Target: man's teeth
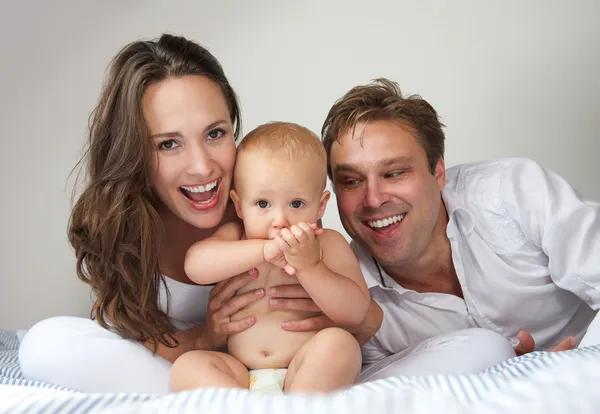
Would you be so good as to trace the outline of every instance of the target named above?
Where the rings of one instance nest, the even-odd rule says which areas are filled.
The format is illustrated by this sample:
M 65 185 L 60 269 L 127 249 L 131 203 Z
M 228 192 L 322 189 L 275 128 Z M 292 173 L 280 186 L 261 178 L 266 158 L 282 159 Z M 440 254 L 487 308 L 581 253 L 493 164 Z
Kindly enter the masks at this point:
M 217 184 L 218 180 L 214 181 L 203 186 L 204 185 L 202 185 L 191 187 L 182 186 L 181 188 L 189 192 L 196 193 L 209 191 L 213 189 Z
M 400 221 L 404 218 L 405 214 L 404 212 L 404 214 L 393 216 L 380 220 L 373 221 L 369 221 L 367 222 L 370 227 L 375 228 L 383 228 Z

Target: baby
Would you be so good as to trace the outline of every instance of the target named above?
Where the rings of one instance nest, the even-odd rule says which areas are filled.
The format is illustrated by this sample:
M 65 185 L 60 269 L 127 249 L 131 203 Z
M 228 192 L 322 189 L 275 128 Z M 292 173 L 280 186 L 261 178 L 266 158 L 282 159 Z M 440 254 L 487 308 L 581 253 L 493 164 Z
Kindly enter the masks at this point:
M 267 292 L 271 286 L 300 283 L 323 313 L 339 325 L 357 325 L 365 319 L 370 297 L 358 263 L 350 247 L 341 234 L 333 230 L 318 228 L 316 224 L 323 216 L 330 194 L 326 189 L 326 153 L 318 137 L 307 129 L 296 124 L 276 122 L 260 126 L 248 134 L 239 145 L 234 172 L 234 189 L 230 192 L 237 214 L 243 222 L 243 228 L 237 223 L 225 224 L 210 238 L 193 245 L 186 256 L 185 269 L 189 278 L 199 284 L 215 283 L 256 267 L 259 276 L 236 294 L 262 288 Z M 360 348 L 354 337 L 342 328 L 329 328 L 316 332 L 292 332 L 283 330 L 281 322 L 306 318 L 322 314 L 317 312 L 270 310 L 268 294 L 263 298 L 230 317 L 233 322 L 254 315 L 255 324 L 243 332 L 230 336 L 227 343 L 228 353 L 208 351 L 191 351 L 175 362 L 172 373 L 171 385 L 174 390 L 217 387 L 242 388 L 272 392 L 326 392 L 348 387 L 355 383 L 361 367 Z

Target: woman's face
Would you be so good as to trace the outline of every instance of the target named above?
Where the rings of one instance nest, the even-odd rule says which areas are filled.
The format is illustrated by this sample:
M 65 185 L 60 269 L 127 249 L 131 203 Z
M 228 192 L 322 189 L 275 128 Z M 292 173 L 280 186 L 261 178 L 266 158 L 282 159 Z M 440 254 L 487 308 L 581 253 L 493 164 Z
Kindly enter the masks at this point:
M 175 215 L 186 222 L 198 228 L 206 229 L 218 226 L 222 219 L 227 205 L 236 151 L 230 113 L 221 89 L 216 83 L 204 76 L 185 76 L 178 78 L 168 78 L 148 87 L 142 102 L 143 112 L 149 135 L 155 154 L 155 161 L 152 178 L 154 190 L 166 207 Z

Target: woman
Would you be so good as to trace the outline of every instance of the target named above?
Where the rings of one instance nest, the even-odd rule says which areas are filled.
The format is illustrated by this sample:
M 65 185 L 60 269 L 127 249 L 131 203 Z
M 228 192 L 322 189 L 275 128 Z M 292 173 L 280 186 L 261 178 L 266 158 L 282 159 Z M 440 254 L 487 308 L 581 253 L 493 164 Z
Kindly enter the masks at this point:
M 276 287 L 274 293 L 257 290 L 234 297 L 235 292 L 257 276 L 254 269 L 213 286 L 196 286 L 184 275 L 184 256 L 192 244 L 209 236 L 221 225 L 236 218 L 228 198 L 236 149 L 235 142 L 240 132 L 240 111 L 236 96 L 216 58 L 202 47 L 181 37 L 163 35 L 158 41 L 136 41 L 122 49 L 114 59 L 91 122 L 87 153 L 88 181 L 72 212 L 68 233 L 70 242 L 76 253 L 78 277 L 91 286 L 95 299 L 91 314 L 95 320 L 70 317 L 56 317 L 39 322 L 29 330 L 20 347 L 19 357 L 23 373 L 27 378 L 60 385 L 87 392 L 128 392 L 165 393 L 169 391 L 169 379 L 172 362 L 186 352 L 194 350 L 218 350 L 224 347 L 228 335 L 248 329 L 254 322 L 254 317 L 231 323 L 229 316 L 267 294 L 278 300 L 273 308 L 320 311 L 299 284 Z M 461 346 L 453 346 L 449 352 L 435 348 L 436 338 L 409 352 L 410 358 L 392 356 L 363 372 L 363 379 L 374 379 L 397 374 L 471 372 L 491 364 L 488 359 L 476 360 L 466 347 L 490 350 L 489 336 L 458 334 L 455 339 Z M 351 330 L 362 344 L 379 330 L 383 316 L 380 309 L 372 300 L 367 319 Z M 283 329 L 311 331 L 333 325 L 326 316 L 285 323 Z M 441 368 L 443 364 L 457 359 L 455 355 L 464 356 L 458 367 Z
M 253 324 L 253 319 L 230 323 L 229 315 L 262 297 L 266 292 L 258 291 L 234 297 L 237 290 L 257 276 L 254 270 L 214 286 L 194 286 L 184 273 L 183 260 L 189 245 L 210 235 L 222 224 L 236 218 L 228 200 L 236 149 L 235 142 L 240 132 L 240 112 L 237 98 L 218 61 L 206 49 L 181 37 L 164 35 L 157 41 L 138 41 L 123 48 L 112 62 L 107 80 L 92 118 L 86 155 L 88 178 L 86 187 L 73 209 L 68 234 L 77 257 L 77 275 L 90 285 L 95 297 L 92 313 L 96 321 L 82 318 L 60 317 L 48 319 L 35 325 L 24 338 L 20 351 L 23 374 L 28 378 L 54 383 L 84 391 L 103 392 L 167 392 L 171 362 L 186 351 L 197 349 L 215 350 L 223 347 L 229 334 L 245 330 Z

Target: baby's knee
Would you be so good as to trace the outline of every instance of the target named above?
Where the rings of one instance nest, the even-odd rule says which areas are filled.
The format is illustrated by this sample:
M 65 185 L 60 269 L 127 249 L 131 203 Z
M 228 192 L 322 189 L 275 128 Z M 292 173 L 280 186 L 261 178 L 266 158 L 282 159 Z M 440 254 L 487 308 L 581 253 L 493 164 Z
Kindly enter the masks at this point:
M 331 328 L 327 328 L 318 332 L 315 338 L 315 346 L 319 352 L 326 356 L 334 359 L 341 357 L 345 358 L 352 357 L 356 357 L 360 358 L 361 352 L 360 347 L 355 337 L 347 331 L 340 328 L 333 327 Z
M 173 391 L 181 391 L 189 388 L 189 384 L 193 382 L 193 378 L 204 371 L 206 367 L 216 363 L 216 358 L 209 353 L 204 351 L 191 351 L 179 356 L 174 362 L 171 368 L 170 377 L 170 389 Z

